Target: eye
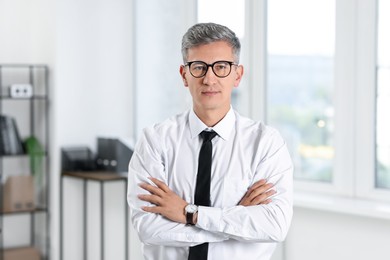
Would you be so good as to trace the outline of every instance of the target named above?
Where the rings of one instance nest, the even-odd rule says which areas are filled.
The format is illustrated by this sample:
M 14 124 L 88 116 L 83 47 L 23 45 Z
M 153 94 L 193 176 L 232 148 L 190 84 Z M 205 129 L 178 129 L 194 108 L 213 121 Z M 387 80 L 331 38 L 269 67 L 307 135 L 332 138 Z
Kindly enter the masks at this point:
M 214 69 L 217 70 L 224 70 L 228 68 L 229 64 L 224 62 L 220 62 L 222 63 L 217 63 L 214 65 Z
M 204 71 L 206 66 L 204 64 L 198 63 L 194 63 L 193 65 L 192 63 L 191 69 L 194 71 Z
M 201 65 L 196 65 L 192 67 L 192 69 L 197 71 L 201 71 L 205 69 L 205 66 Z

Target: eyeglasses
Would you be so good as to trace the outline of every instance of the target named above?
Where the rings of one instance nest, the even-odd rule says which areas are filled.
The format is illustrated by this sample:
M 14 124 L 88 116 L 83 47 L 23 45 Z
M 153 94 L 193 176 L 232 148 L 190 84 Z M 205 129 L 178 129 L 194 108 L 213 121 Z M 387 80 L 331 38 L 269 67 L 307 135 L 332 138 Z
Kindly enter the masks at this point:
M 217 61 L 211 64 L 208 64 L 202 61 L 190 61 L 192 62 L 188 62 L 184 65 L 189 67 L 189 70 L 192 76 L 196 78 L 200 78 L 206 75 L 207 71 L 210 66 L 215 75 L 220 78 L 224 78 L 228 76 L 230 74 L 232 65 L 237 65 L 235 66 L 239 65 L 235 63 L 230 61 Z

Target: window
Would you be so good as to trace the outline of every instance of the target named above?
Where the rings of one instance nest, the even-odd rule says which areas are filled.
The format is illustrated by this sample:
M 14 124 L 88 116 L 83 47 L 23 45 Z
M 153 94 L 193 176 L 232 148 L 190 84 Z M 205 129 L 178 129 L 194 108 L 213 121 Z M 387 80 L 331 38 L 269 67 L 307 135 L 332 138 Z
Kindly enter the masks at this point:
M 233 30 L 240 39 L 244 38 L 245 30 L 245 0 L 215 0 L 211 1 L 207 0 L 198 0 L 198 22 L 212 22 L 221 24 L 226 26 Z M 223 8 L 220 7 L 223 6 Z
M 171 116 L 179 113 L 191 107 L 191 99 L 186 88 L 183 85 L 179 72 L 179 67 L 183 63 L 181 55 L 181 38 L 190 25 L 194 23 L 192 15 L 187 10 L 194 10 L 191 2 L 178 0 L 166 1 L 152 0 L 148 1 L 136 0 L 134 4 L 135 33 L 134 40 L 135 47 L 134 70 L 135 97 L 133 99 L 134 103 L 134 131 L 137 138 L 142 129 L 155 123 L 160 122 Z
M 207 0 L 197 0 L 198 22 L 212 22 L 224 25 L 228 27 L 235 32 L 240 41 L 242 46 L 241 48 L 240 63 L 245 65 L 245 52 L 246 48 L 245 37 L 245 0 L 215 0 L 211 1 Z M 244 76 L 243 80 L 238 88 L 234 89 L 232 95 L 232 106 L 242 114 L 247 116 L 249 109 L 249 102 L 247 102 L 248 96 L 246 77 Z
M 295 179 L 311 180 L 327 182 L 331 182 L 333 177 L 334 157 L 334 117 L 333 82 L 335 34 L 335 2 L 327 0 L 312 1 L 308 0 L 273 0 L 268 2 L 267 14 L 268 18 L 267 39 L 268 54 L 267 77 L 267 123 L 281 131 L 287 143 L 295 165 Z
M 390 110 L 390 36 L 388 32 L 390 27 L 390 18 L 388 14 L 390 13 L 390 2 L 386 0 L 379 0 L 378 13 L 378 32 L 377 65 L 377 94 L 376 101 L 377 99 L 376 132 L 376 187 L 381 188 L 390 188 L 390 121 L 388 118 L 388 114 Z

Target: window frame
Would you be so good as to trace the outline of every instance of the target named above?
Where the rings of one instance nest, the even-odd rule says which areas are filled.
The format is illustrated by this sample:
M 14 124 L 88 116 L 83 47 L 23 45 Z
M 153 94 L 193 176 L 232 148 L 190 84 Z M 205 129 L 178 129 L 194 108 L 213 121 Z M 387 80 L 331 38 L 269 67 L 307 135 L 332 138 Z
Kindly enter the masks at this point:
M 357 104 L 367 104 L 367 106 L 356 106 L 356 118 L 360 120 L 356 120 L 357 135 L 356 142 L 361 142 L 364 149 L 357 149 L 356 154 L 356 196 L 371 199 L 390 201 L 390 189 L 376 188 L 376 125 L 377 63 L 377 51 L 378 1 L 371 1 L 365 0 L 360 2 L 360 6 L 358 16 L 358 22 L 361 29 L 358 40 L 358 52 L 357 85 L 356 98 L 357 96 Z M 365 86 L 373 86 L 371 89 Z M 368 172 L 372 172 L 372 174 L 365 174 Z M 366 156 L 370 154 L 373 156 Z
M 376 87 L 377 1 L 363 0 L 356 1 L 352 0 L 336 0 L 336 37 L 334 62 L 335 124 L 337 128 L 335 132 L 335 154 L 333 180 L 331 184 L 312 181 L 294 180 L 295 192 L 316 193 L 348 197 L 354 199 L 371 199 L 381 201 L 390 201 L 390 190 L 375 188 L 376 171 L 375 167 L 376 141 L 375 135 L 376 105 Z M 266 99 L 267 87 L 267 1 L 249 0 L 246 7 L 246 31 L 247 39 L 250 43 L 248 53 L 252 53 L 245 58 L 248 62 L 247 74 L 250 96 L 250 116 L 256 120 L 266 121 L 267 107 Z

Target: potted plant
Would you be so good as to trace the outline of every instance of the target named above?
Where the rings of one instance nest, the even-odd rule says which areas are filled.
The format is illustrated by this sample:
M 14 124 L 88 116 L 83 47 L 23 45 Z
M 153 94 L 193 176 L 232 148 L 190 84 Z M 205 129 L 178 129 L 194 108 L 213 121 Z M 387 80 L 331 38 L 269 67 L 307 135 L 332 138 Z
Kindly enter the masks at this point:
M 35 136 L 31 136 L 27 138 L 24 143 L 25 145 L 25 150 L 29 157 L 31 175 L 33 176 L 35 185 L 35 192 L 36 202 L 38 206 L 40 201 L 41 203 L 42 189 L 43 185 L 44 187 L 43 178 L 44 170 L 43 159 L 45 155 L 45 151 L 43 147 L 39 141 Z

